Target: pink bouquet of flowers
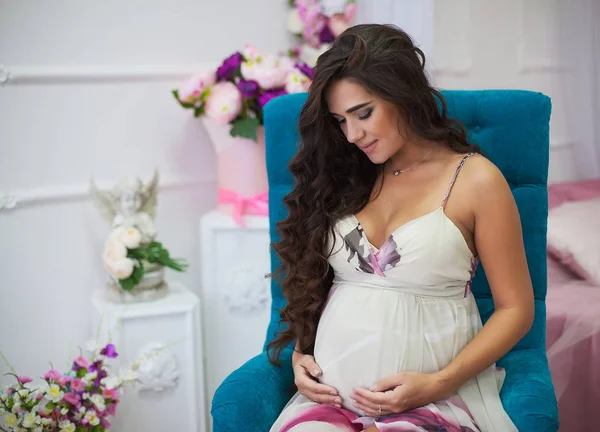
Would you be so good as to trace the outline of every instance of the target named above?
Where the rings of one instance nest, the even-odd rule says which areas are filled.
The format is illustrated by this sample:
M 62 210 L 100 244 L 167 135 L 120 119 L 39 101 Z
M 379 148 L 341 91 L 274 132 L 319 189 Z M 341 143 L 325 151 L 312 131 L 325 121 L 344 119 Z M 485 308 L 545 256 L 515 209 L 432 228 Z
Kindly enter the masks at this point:
M 196 117 L 203 116 L 220 123 L 231 125 L 230 135 L 257 140 L 257 128 L 263 124 L 263 108 L 267 102 L 274 98 L 285 94 L 303 92 L 308 89 L 312 81 L 312 69 L 306 64 L 299 62 L 288 56 L 264 54 L 251 45 L 246 45 L 242 52 L 237 52 L 225 59 L 217 69 L 199 71 L 182 84 L 181 88 L 171 91 L 182 107 L 193 110 Z
M 356 16 L 356 0 L 289 0 L 291 8 L 288 17 L 288 29 L 298 37 L 300 46 L 291 51 L 309 65 L 314 66 L 319 55 L 328 49 L 333 41 L 350 26 Z
M 63 373 L 53 368 L 44 374 L 42 384 L 34 385 L 30 377 L 17 375 L 9 365 L 16 382 L 0 390 L 0 418 L 3 418 L 5 427 L 0 427 L 0 430 L 19 432 L 25 431 L 42 432 L 81 432 L 86 431 L 101 432 L 110 428 L 109 417 L 114 416 L 124 384 L 136 380 L 136 373 L 132 370 L 123 371 L 120 375 L 113 374 L 106 360 L 118 357 L 115 347 L 112 343 L 100 347 L 93 341 L 91 360 L 81 355 L 74 358 L 71 369 L 67 373 Z

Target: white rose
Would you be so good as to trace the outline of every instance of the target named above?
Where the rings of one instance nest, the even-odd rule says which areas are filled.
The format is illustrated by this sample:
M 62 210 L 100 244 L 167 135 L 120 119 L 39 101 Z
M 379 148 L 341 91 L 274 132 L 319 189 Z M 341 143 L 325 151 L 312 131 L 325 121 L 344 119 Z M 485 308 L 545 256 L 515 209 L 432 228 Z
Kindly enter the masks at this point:
M 141 232 L 137 228 L 133 227 L 128 228 L 124 229 L 121 235 L 121 241 L 127 248 L 132 249 L 139 248 L 142 238 Z
M 114 261 L 123 259 L 127 257 L 127 249 L 126 247 L 117 235 L 116 229 L 109 237 L 106 244 L 104 254 L 108 259 Z
M 26 413 L 23 419 L 22 426 L 25 428 L 30 428 L 34 426 L 40 422 L 41 418 L 34 413 L 30 412 Z
M 104 398 L 99 394 L 94 394 L 91 398 L 92 403 L 94 404 L 99 411 L 104 411 L 106 408 Z
M 101 380 L 101 383 L 105 385 L 107 389 L 111 390 L 116 388 L 120 386 L 121 384 L 121 380 L 118 376 L 112 375 Z
M 90 425 L 94 426 L 100 423 L 99 419 L 96 414 L 94 410 L 89 410 L 91 411 L 87 411 L 84 417 L 84 419 L 86 419 Z
M 294 34 L 299 34 L 303 32 L 304 26 L 297 8 L 293 8 L 288 14 L 287 24 L 288 30 Z
M 133 272 L 136 262 L 132 259 L 126 258 L 121 260 L 115 260 L 105 259 L 104 263 L 106 267 L 113 275 L 119 279 L 127 279 Z
M 16 415 L 11 413 L 12 414 L 7 414 L 5 418 L 6 424 L 6 425 L 10 427 L 14 427 L 17 425 L 18 421 L 18 419 Z

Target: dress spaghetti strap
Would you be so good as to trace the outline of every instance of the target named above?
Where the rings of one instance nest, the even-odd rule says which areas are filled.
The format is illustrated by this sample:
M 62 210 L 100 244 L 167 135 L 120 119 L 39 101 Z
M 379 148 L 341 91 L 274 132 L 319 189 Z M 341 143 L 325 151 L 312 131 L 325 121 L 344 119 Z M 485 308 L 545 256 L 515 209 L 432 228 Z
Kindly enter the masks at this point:
M 466 160 L 470 157 L 477 154 L 478 153 L 471 152 L 473 153 L 469 153 L 462 158 L 456 170 L 448 189 L 444 198 L 441 205 L 442 209 L 445 205 L 453 187 L 458 175 L 462 168 Z

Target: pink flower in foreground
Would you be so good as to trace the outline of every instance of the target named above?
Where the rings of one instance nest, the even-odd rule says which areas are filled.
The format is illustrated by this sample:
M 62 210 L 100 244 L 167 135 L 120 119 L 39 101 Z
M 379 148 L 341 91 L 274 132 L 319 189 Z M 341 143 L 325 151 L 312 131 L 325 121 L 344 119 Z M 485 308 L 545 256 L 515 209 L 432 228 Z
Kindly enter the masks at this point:
M 118 390 L 114 389 L 104 389 L 103 392 L 103 397 L 107 399 L 118 400 L 119 394 Z
M 78 366 L 82 368 L 88 368 L 90 364 L 89 361 L 85 357 L 81 356 L 77 356 L 74 360 L 74 363 Z
M 216 81 L 216 75 L 214 70 L 204 70 L 196 73 L 185 81 L 178 90 L 178 95 L 181 102 L 186 103 L 192 103 L 200 99 L 203 91 L 207 88 L 213 85 Z
M 351 23 L 354 19 L 356 14 L 357 8 L 357 7 L 356 3 L 349 3 L 346 7 L 344 11 L 344 13 L 345 21 Z
M 78 406 L 80 403 L 80 397 L 77 395 L 73 393 L 68 393 L 64 395 L 63 400 L 75 406 Z
M 32 378 L 25 376 L 18 376 L 18 381 L 23 384 L 24 384 L 32 382 Z
M 224 81 L 216 84 L 212 87 L 206 101 L 205 110 L 206 116 L 211 119 L 223 124 L 229 123 L 237 117 L 241 111 L 242 107 L 242 96 L 236 85 L 228 81 Z
M 85 389 L 85 384 L 82 380 L 78 378 L 74 378 L 71 382 L 71 390 L 72 390 L 77 392 L 82 391 Z
M 51 371 L 46 372 L 46 374 L 44 374 L 44 378 L 47 379 L 53 380 L 54 381 L 58 381 L 62 375 L 62 373 L 54 369 L 49 370 Z
M 60 386 L 63 387 L 67 385 L 71 380 L 72 379 L 68 376 L 61 376 L 57 381 Z
M 331 30 L 333 34 L 336 38 L 347 29 L 348 29 L 350 25 L 343 14 L 335 14 L 330 18 L 329 25 Z

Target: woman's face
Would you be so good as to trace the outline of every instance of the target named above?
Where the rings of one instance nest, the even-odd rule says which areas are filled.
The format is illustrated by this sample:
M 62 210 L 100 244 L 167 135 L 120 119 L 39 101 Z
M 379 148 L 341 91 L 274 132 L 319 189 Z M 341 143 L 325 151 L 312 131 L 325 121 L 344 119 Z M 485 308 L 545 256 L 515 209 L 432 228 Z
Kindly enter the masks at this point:
M 396 108 L 384 100 L 371 94 L 361 85 L 346 79 L 342 79 L 331 84 L 326 94 L 327 104 L 331 115 L 335 118 L 346 137 L 347 141 L 355 145 L 368 156 L 371 161 L 378 164 L 384 163 L 404 146 L 406 133 L 405 125 Z

